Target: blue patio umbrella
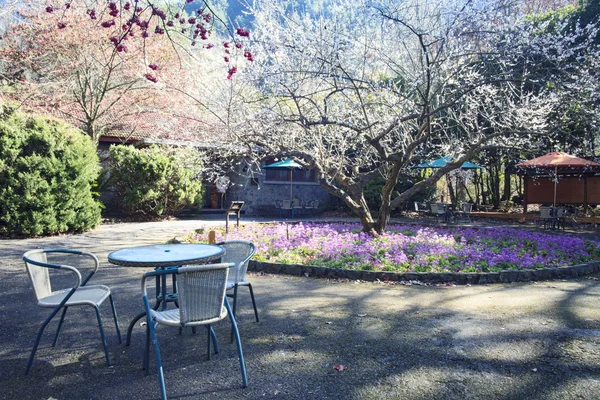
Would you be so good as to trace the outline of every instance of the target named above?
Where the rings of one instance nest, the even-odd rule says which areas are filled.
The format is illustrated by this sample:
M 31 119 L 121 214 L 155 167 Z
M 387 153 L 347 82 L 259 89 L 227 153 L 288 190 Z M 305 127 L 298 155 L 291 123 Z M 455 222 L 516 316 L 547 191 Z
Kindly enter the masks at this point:
M 451 160 L 449 156 L 445 156 L 430 162 L 425 162 L 418 165 L 414 167 L 423 169 L 428 168 L 442 168 L 446 166 Z M 485 168 L 479 165 L 466 161 L 465 161 L 460 168 L 463 169 L 480 169 Z
M 428 168 L 442 168 L 446 166 L 451 160 L 449 156 L 445 156 L 430 162 L 421 163 L 414 167 L 415 168 L 425 169 Z M 460 169 L 466 170 L 469 169 L 475 170 L 479 169 L 483 169 L 485 167 L 466 161 L 461 165 Z M 448 176 L 446 176 L 446 181 L 447 179 L 449 186 Z
M 287 158 L 281 161 L 268 165 L 262 168 L 290 169 L 290 201 L 293 201 L 292 192 L 292 174 L 293 176 L 292 170 L 298 168 L 302 169 L 302 166 L 290 158 Z

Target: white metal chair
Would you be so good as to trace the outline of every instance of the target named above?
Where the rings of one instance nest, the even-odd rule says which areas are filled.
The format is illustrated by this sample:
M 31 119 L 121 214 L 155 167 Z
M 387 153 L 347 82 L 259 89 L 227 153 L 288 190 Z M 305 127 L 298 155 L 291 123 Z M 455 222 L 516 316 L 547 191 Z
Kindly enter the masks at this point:
M 225 254 L 220 261 L 225 262 L 235 263 L 235 268 L 231 270 L 229 276 L 227 284 L 227 291 L 233 290 L 233 294 L 227 295 L 233 298 L 233 314 L 236 314 L 238 299 L 238 288 L 241 286 L 247 286 L 249 290 L 256 321 L 259 322 L 258 313 L 251 283 L 246 280 L 246 275 L 249 261 L 256 251 L 255 245 L 249 241 L 245 240 L 234 240 L 216 243 L 225 249 Z M 233 331 L 232 333 L 232 341 L 233 339 Z
M 436 218 L 436 222 L 439 224 L 440 220 L 446 221 L 447 217 L 446 209 L 444 204 L 432 203 L 431 202 L 430 208 L 431 206 L 431 210 L 432 216 Z
M 294 208 L 293 204 L 291 200 L 283 200 L 281 210 L 284 212 L 290 211 L 291 213 L 291 217 L 294 218 Z
M 423 205 L 419 203 L 419 202 L 415 201 L 414 204 L 414 210 L 417 215 L 417 217 L 427 217 L 431 213 L 427 210 L 426 205 Z
M 537 221 L 536 222 L 536 229 L 542 223 L 545 229 L 549 226 L 553 227 L 554 223 L 554 218 L 551 207 L 546 207 L 542 206 L 539 210 L 540 210 L 540 215 Z
M 216 264 L 180 267 L 169 270 L 158 270 L 146 273 L 142 279 L 142 290 L 147 319 L 147 330 L 146 345 L 144 355 L 144 367 L 147 376 L 149 372 L 149 354 L 150 340 L 154 346 L 162 399 L 167 399 L 161 356 L 155 328 L 159 324 L 175 327 L 187 327 L 206 326 L 208 331 L 208 356 L 210 360 L 211 348 L 211 339 L 214 345 L 215 353 L 219 352 L 216 336 L 211 325 L 229 316 L 235 335 L 243 383 L 243 387 L 247 387 L 247 376 L 239 332 L 234 316 L 226 296 L 226 291 L 229 269 L 235 266 L 232 262 Z M 178 275 L 177 282 L 179 308 L 161 311 L 153 310 L 150 305 L 146 288 L 146 278 L 174 273 Z
M 562 207 L 557 207 L 552 209 L 552 214 L 557 229 L 565 229 L 565 225 L 567 221 L 568 214 L 568 210 L 566 208 Z
M 31 353 L 28 361 L 25 373 L 27 375 L 30 369 L 42 335 L 47 325 L 61 309 L 63 310 L 53 342 L 52 347 L 56 345 L 61 328 L 68 308 L 74 306 L 86 305 L 94 307 L 108 366 L 111 365 L 99 307 L 108 297 L 111 307 L 119 341 L 121 344 L 121 336 L 115 307 L 110 289 L 103 285 L 97 285 L 85 286 L 97 270 L 99 265 L 97 257 L 91 253 L 66 249 L 38 249 L 26 252 L 23 256 L 28 274 L 34 290 L 38 306 L 45 308 L 53 308 L 53 310 L 43 323 L 39 330 Z M 79 270 L 73 266 L 53 263 L 48 263 L 47 254 L 58 254 L 64 257 L 75 258 L 81 257 L 91 259 L 94 265 L 93 269 L 83 281 Z M 75 282 L 74 287 L 53 291 L 49 272 L 51 269 L 60 270 L 65 270 L 73 274 Z
M 460 211 L 456 212 L 456 220 L 457 224 L 458 222 L 463 220 L 469 222 L 467 223 L 472 223 L 471 217 L 470 217 L 473 206 L 473 204 L 469 203 L 464 203 L 462 204 L 462 208 Z

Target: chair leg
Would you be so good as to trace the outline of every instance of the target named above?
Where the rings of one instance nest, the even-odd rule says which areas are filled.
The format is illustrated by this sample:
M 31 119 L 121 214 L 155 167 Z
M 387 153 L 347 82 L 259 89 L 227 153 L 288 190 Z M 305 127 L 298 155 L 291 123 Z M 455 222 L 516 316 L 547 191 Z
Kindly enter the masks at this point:
M 209 327 L 210 333 L 210 335 L 213 341 L 213 343 L 215 350 L 215 354 L 217 354 L 220 352 L 217 338 L 212 326 Z
M 248 385 L 246 369 L 243 354 L 242 346 L 238 328 L 228 300 L 226 296 L 224 302 L 230 318 L 235 335 L 238 353 L 241 371 L 243 383 L 243 387 L 247 387 Z
M 253 307 L 255 315 L 256 321 L 257 322 L 259 322 L 259 320 L 255 299 L 253 292 L 252 286 L 249 282 L 248 286 L 250 293 Z
M 144 297 L 144 304 L 146 309 L 147 323 L 147 339 L 151 339 L 154 346 L 155 353 L 158 372 L 158 377 L 160 386 L 161 394 L 161 399 L 166 400 L 167 398 L 166 393 L 166 389 L 164 379 L 164 375 L 160 353 L 160 350 L 157 338 L 154 324 L 150 316 L 150 308 L 149 303 L 147 297 Z M 146 345 L 149 353 L 149 344 L 150 340 L 147 340 Z M 145 371 L 148 372 L 148 366 Z
M 108 366 L 110 367 L 111 365 L 110 359 L 108 351 L 108 348 L 104 331 L 101 317 L 100 312 L 98 306 L 94 306 L 94 310 L 95 309 L 101 336 L 103 346 Z
M 143 359 L 143 363 L 142 368 L 145 372 L 146 377 L 149 373 L 149 353 L 150 335 L 150 331 L 149 326 L 150 325 L 146 324 L 146 338 L 144 346 Z M 181 333 L 181 329 L 183 328 L 180 328 L 180 335 Z
M 207 355 L 209 362 L 211 359 L 211 339 L 212 341 L 211 334 L 211 327 L 209 323 L 207 326 Z
M 53 311 L 46 319 L 43 323 L 39 330 L 27 364 L 25 372 L 25 375 L 27 375 L 30 369 L 36 352 L 42 335 L 45 329 L 48 324 L 54 317 L 62 307 L 60 306 L 53 310 Z
M 112 292 L 109 296 L 109 298 L 113 315 L 113 317 L 119 342 L 121 345 L 122 341 L 121 334 L 119 326 L 117 314 L 113 299 L 112 294 Z
M 237 282 L 234 287 L 233 302 L 233 314 L 235 317 L 236 312 L 237 304 L 238 287 Z M 231 343 L 235 342 L 234 341 L 234 330 L 232 325 L 231 336 Z
M 53 341 L 52 347 L 54 347 L 56 346 L 59 335 L 68 307 L 63 307 L 63 312 L 62 312 L 58 327 Z
M 161 393 L 161 399 L 165 400 L 167 399 L 166 392 L 166 388 L 164 380 L 164 375 L 162 363 L 158 341 L 156 335 L 154 324 L 148 324 L 150 333 L 150 337 L 154 345 L 154 347 L 158 372 L 158 376 Z

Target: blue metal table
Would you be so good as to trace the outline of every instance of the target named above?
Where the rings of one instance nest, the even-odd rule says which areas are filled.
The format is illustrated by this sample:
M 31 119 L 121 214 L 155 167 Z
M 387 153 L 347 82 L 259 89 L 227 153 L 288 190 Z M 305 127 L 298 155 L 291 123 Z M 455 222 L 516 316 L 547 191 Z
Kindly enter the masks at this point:
M 108 256 L 108 261 L 113 264 L 128 267 L 136 267 L 162 269 L 174 268 L 184 265 L 209 263 L 220 259 L 225 253 L 224 248 L 215 245 L 199 244 L 162 244 L 158 245 L 141 246 L 113 251 Z M 166 309 L 168 302 L 177 302 L 177 295 L 175 275 L 172 275 L 172 292 L 168 291 L 166 274 L 156 278 L 156 302 L 153 308 L 157 310 L 162 304 L 162 310 Z M 136 322 L 147 314 L 144 312 L 139 314 L 133 319 L 128 328 L 126 342 L 126 346 L 130 345 L 131 334 Z

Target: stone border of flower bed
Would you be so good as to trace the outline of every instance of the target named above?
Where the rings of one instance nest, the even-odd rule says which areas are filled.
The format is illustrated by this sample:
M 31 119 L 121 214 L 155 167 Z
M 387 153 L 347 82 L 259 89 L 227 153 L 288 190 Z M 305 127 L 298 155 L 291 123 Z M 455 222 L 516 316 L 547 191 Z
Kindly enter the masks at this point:
M 589 274 L 600 271 L 600 262 L 592 262 L 579 265 L 531 270 L 506 270 L 498 272 L 470 273 L 446 273 L 412 272 L 401 273 L 382 271 L 370 271 L 337 269 L 325 267 L 288 264 L 271 263 L 251 260 L 248 267 L 248 271 L 271 273 L 320 278 L 341 279 L 372 281 L 419 281 L 425 283 L 483 284 L 521 282 L 570 278 Z

